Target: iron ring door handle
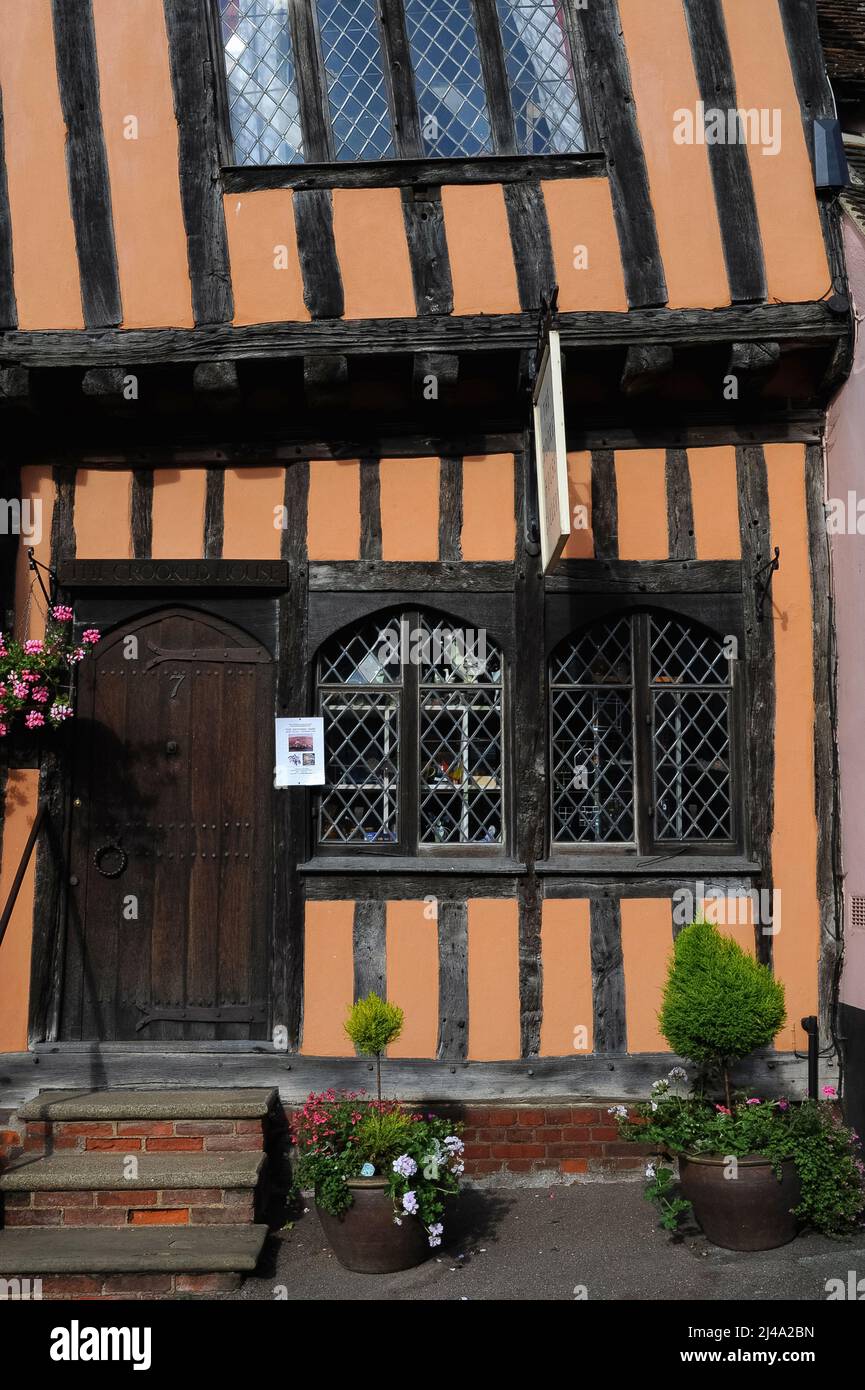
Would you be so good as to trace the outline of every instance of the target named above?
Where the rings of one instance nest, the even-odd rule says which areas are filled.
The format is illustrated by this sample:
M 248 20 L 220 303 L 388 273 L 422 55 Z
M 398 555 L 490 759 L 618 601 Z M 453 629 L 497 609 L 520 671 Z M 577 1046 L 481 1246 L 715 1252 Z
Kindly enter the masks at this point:
M 94 866 L 101 875 L 110 879 L 118 878 L 124 871 L 128 864 L 128 856 L 125 850 L 115 842 L 108 842 L 97 849 L 93 857 Z M 112 869 L 103 867 L 103 858 L 108 855 L 116 855 L 119 859 L 118 866 Z

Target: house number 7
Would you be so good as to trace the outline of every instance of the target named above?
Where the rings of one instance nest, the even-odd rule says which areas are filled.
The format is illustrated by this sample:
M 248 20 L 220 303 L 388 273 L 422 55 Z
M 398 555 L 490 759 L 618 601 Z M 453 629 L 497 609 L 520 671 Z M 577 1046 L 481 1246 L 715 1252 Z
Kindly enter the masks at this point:
M 185 677 L 185 673 L 179 673 L 174 675 L 170 679 L 174 682 L 170 697 L 173 701 L 176 698 L 179 688 Z

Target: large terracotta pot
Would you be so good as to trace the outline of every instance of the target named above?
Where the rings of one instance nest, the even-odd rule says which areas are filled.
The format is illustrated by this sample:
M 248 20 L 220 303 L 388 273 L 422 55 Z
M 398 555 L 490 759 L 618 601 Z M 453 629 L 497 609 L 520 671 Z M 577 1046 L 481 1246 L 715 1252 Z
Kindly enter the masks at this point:
M 770 1161 L 758 1154 L 739 1158 L 736 1178 L 727 1176 L 729 1160 L 720 1155 L 684 1155 L 679 1158 L 680 1185 L 683 1196 L 692 1203 L 695 1218 L 710 1241 L 723 1248 L 744 1251 L 772 1249 L 789 1243 L 796 1235 L 797 1223 L 792 1211 L 801 1201 L 800 1185 L 794 1162 L 790 1160 L 783 1161 L 779 1180 Z
M 429 1256 L 430 1248 L 427 1233 L 417 1216 L 403 1216 L 401 1225 L 395 1224 L 393 1202 L 387 1188 L 387 1180 L 382 1177 L 349 1179 L 347 1184 L 353 1196 L 352 1205 L 341 1216 L 335 1216 L 316 1206 L 323 1231 L 340 1263 L 347 1268 L 358 1272 L 383 1273 L 398 1271 L 416 1266 Z

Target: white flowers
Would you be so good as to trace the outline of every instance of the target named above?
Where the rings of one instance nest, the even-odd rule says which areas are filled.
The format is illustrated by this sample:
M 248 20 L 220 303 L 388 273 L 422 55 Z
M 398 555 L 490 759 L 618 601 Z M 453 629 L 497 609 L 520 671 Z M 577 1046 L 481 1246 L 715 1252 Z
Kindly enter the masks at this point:
M 609 1107 L 607 1113 L 618 1118 L 628 1118 L 628 1111 L 626 1106 L 620 1104 Z
M 654 1179 L 656 1176 L 656 1169 L 654 1163 L 648 1163 L 645 1170 L 645 1175 L 647 1179 Z
M 441 1245 L 441 1237 L 443 1233 L 443 1225 L 440 1223 L 435 1223 L 427 1228 L 429 1243 L 430 1247 L 435 1247 Z
M 407 1154 L 403 1154 L 393 1161 L 392 1167 L 394 1172 L 405 1178 L 409 1178 L 415 1175 L 417 1171 L 417 1164 L 413 1158 Z

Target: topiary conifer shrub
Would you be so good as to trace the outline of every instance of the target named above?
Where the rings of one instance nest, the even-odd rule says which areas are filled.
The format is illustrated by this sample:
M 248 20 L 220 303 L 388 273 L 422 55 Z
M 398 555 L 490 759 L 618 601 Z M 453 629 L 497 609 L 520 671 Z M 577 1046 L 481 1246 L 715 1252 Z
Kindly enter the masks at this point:
M 387 1046 L 398 1038 L 402 1030 L 405 1015 L 401 1008 L 382 999 L 374 992 L 370 992 L 365 998 L 358 1000 L 350 1010 L 344 1026 L 345 1031 L 360 1054 L 375 1056 L 377 1067 L 377 1087 L 379 1105 L 381 1102 L 381 1057 Z
M 708 1071 L 719 1071 L 723 1076 L 728 1108 L 732 1107 L 729 1074 L 730 1065 L 759 1048 L 769 1045 L 786 1021 L 784 988 L 766 966 L 758 963 L 731 938 L 722 935 L 715 926 L 702 920 L 686 926 L 677 938 L 659 1015 L 659 1027 L 675 1052 Z

